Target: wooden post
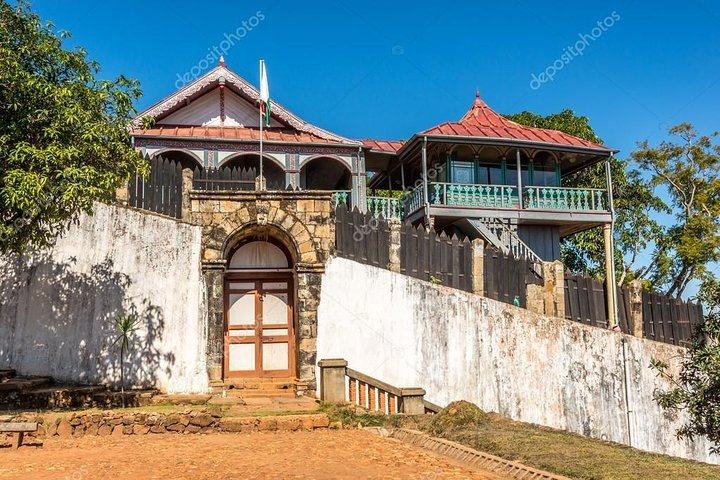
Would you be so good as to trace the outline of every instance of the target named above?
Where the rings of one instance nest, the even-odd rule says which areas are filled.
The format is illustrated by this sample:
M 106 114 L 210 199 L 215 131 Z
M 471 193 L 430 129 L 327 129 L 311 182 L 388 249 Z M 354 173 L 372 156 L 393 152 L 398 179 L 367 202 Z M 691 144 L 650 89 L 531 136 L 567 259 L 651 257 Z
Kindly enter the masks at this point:
M 472 293 L 483 296 L 485 295 L 484 282 L 484 258 L 485 242 L 481 239 L 473 239 L 471 248 L 472 254 L 471 260 L 472 262 L 471 270 L 472 274 Z
M 389 227 L 388 258 L 388 268 L 390 271 L 400 273 L 401 271 L 401 235 L 402 223 L 396 219 L 390 219 L 388 222 Z
M 613 256 L 612 251 L 612 229 L 611 224 L 604 224 L 603 227 L 604 240 L 605 258 L 605 268 L 607 307 L 607 311 L 608 329 L 615 329 L 617 325 L 615 313 L 616 312 L 615 301 L 616 297 L 615 292 Z
M 321 390 L 320 392 L 321 400 L 333 403 L 343 403 L 346 401 L 345 390 L 345 383 L 346 369 L 348 362 L 343 359 L 327 359 L 317 362 L 320 369 L 320 374 Z

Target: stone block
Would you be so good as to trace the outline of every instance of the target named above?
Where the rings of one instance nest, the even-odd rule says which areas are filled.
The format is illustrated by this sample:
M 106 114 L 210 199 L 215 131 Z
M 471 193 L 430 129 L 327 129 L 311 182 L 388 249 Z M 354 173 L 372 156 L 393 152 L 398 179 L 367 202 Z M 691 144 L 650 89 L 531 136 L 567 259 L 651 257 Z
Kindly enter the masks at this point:
M 122 425 L 115 425 L 112 431 L 112 436 L 122 436 L 124 433 L 124 428 L 126 428 Z
M 272 417 L 260 417 L 258 423 L 258 431 L 276 431 L 278 428 L 277 419 Z
M 190 418 L 190 424 L 201 427 L 206 427 L 212 425 L 215 420 L 212 415 L 206 414 L 199 414 L 195 416 Z
M 58 425 L 56 430 L 57 434 L 61 437 L 68 437 L 72 436 L 73 430 L 72 426 L 67 419 L 63 418 Z
M 312 418 L 313 424 L 313 428 L 327 428 L 329 425 L 329 418 L 325 415 L 314 415 Z
M 113 430 L 112 426 L 105 424 L 103 425 L 102 425 L 98 428 L 97 435 L 103 436 L 107 436 L 111 434 Z
M 131 432 L 135 435 L 145 435 L 149 433 L 150 429 L 147 425 L 137 424 L 133 426 L 133 432 Z

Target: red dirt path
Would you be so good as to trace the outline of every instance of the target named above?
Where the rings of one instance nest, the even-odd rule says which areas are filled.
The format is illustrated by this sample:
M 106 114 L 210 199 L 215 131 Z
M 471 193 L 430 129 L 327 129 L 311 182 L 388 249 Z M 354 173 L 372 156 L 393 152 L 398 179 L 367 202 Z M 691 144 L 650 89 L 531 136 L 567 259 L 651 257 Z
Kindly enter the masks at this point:
M 89 437 L 45 440 L 43 447 L 27 446 L 18 449 L 0 448 L 0 479 L 66 479 L 70 480 L 159 479 L 189 480 L 216 479 L 404 479 L 427 480 L 454 479 L 495 479 L 491 474 L 483 475 L 469 470 L 450 460 L 391 439 L 379 437 L 367 431 L 351 430 L 308 432 L 276 432 L 244 434 L 180 435 L 171 434 L 111 437 Z

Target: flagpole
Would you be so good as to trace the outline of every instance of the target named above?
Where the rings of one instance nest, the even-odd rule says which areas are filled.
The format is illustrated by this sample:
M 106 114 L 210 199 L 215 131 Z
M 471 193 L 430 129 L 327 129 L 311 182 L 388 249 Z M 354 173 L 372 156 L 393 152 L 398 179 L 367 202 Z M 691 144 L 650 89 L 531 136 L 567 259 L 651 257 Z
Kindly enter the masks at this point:
M 260 153 L 259 164 L 260 190 L 264 190 L 265 188 L 263 176 L 263 125 L 264 121 L 263 114 L 263 101 L 261 98 L 259 111 L 260 127 L 260 141 L 259 145 Z M 260 59 L 260 80 L 262 83 L 263 67 L 263 59 Z

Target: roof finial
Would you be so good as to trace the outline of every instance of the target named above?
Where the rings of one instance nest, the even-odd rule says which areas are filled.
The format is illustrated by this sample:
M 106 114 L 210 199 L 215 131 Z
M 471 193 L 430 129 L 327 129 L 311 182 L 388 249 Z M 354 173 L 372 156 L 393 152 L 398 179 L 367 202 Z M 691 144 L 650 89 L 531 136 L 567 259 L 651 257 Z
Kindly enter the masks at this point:
M 479 87 L 476 87 L 476 93 L 475 95 L 476 99 L 479 99 L 480 97 Z
M 225 66 L 224 56 L 221 55 L 219 59 L 219 63 L 217 63 L 221 66 Z

